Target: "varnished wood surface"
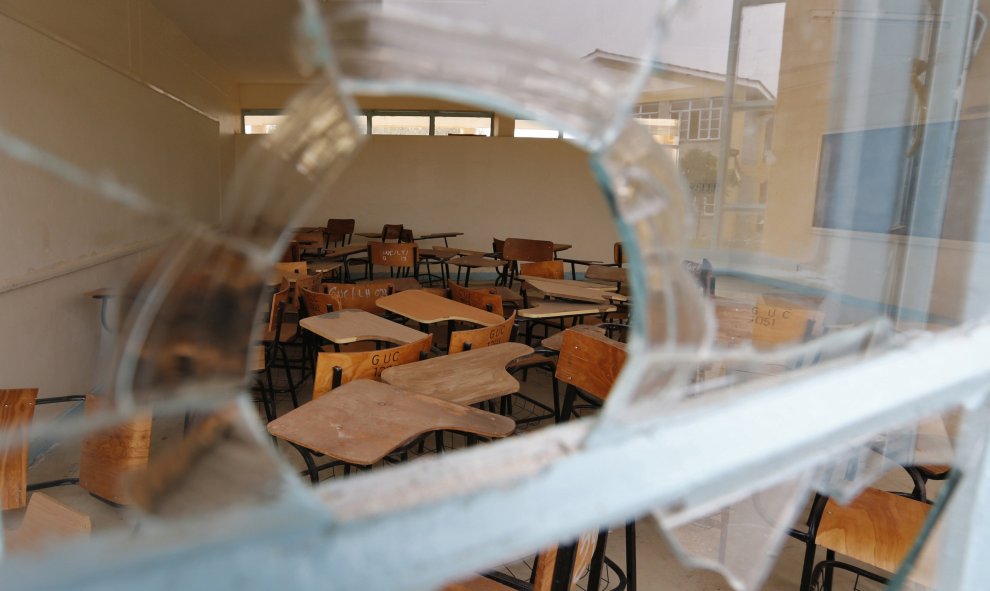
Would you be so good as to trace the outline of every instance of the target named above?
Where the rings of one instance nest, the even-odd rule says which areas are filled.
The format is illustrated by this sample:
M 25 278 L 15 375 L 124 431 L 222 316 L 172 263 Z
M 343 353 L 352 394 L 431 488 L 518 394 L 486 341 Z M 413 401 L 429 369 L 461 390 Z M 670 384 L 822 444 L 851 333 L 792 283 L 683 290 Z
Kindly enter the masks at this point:
M 132 473 L 147 466 L 149 455 L 152 423 L 150 414 L 143 413 L 130 420 L 109 428 L 92 433 L 85 438 L 82 444 L 79 473 L 80 477 L 79 483 L 80 487 L 100 498 L 119 504 L 130 504 L 130 499 L 123 481 Z M 98 412 L 102 402 L 99 398 L 89 395 L 86 401 L 86 414 Z
M 16 509 L 24 506 L 27 500 L 28 434 L 33 417 L 38 390 L 33 387 L 23 389 L 0 389 L 0 510 Z
M 820 298 L 771 294 L 765 294 L 758 298 L 753 319 L 752 341 L 756 348 L 770 348 L 784 344 L 801 342 L 811 335 L 806 334 L 810 323 L 812 334 L 820 334 L 823 326 L 824 312 L 817 309 L 821 302 Z
M 384 341 L 401 345 L 418 341 L 429 336 L 422 332 L 359 309 L 345 309 L 340 311 L 306 318 L 299 322 L 302 327 L 337 344 L 343 344 L 366 340 Z
M 629 299 L 625 296 L 611 291 L 607 288 L 603 289 L 599 286 L 590 287 L 574 280 L 560 280 L 529 277 L 522 277 L 526 284 L 552 297 L 573 301 L 605 304 L 612 300 L 621 301 Z
M 382 381 L 410 391 L 452 402 L 467 405 L 518 392 L 520 383 L 504 369 L 511 360 L 533 353 L 533 348 L 520 343 L 509 342 L 478 349 L 434 358 L 398 367 L 386 369 L 381 375 Z
M 323 260 L 311 260 L 306 263 L 310 272 L 317 273 L 328 273 L 343 268 L 343 262 Z
M 19 554 L 39 551 L 45 548 L 78 536 L 90 535 L 91 529 L 91 520 L 89 516 L 72 508 L 41 492 L 33 492 L 23 519 L 19 527 L 4 532 L 4 551 L 13 554 Z
M 488 288 L 474 289 L 463 287 L 454 282 L 449 282 L 449 289 L 450 299 L 473 307 L 487 311 L 500 316 L 504 316 L 504 312 L 503 299 L 496 289 L 492 288 Z
M 508 342 L 512 334 L 513 325 L 515 321 L 515 311 L 502 324 L 469 330 L 454 331 L 450 335 L 449 339 L 448 354 L 458 353 L 465 349 L 465 345 L 470 344 L 470 349 L 475 350 L 480 348 Z
M 385 369 L 418 361 L 431 350 L 432 335 L 426 335 L 421 339 L 415 342 L 385 350 L 358 351 L 337 353 L 325 352 L 318 353 L 314 379 L 313 396 L 314 400 L 332 390 L 334 368 L 339 367 L 341 371 L 341 384 L 360 379 L 371 379 L 378 380 Z
M 614 312 L 617 307 L 606 304 L 602 304 L 556 301 L 542 301 L 529 308 L 518 310 L 518 316 L 521 318 L 529 318 L 534 319 L 560 317 L 577 316 L 596 314 L 604 312 Z
M 626 283 L 628 280 L 626 269 L 619 267 L 599 265 L 589 265 L 585 273 L 585 279 L 588 281 L 610 282 L 617 283 Z
M 572 246 L 571 244 L 561 243 L 553 243 L 553 250 L 555 253 L 570 249 Z
M 420 290 L 409 290 L 379 299 L 376 305 L 380 307 L 420 323 L 429 324 L 451 320 L 470 322 L 485 326 L 492 326 L 504 322 L 504 317 L 494 314 Z
M 816 541 L 819 545 L 891 573 L 897 570 L 918 535 L 930 509 L 930 505 L 877 489 L 867 488 L 862 494 L 845 507 L 830 499 L 827 503 L 819 527 Z M 930 573 L 915 572 L 919 579 L 929 577 Z
M 561 331 L 549 337 L 542 339 L 541 344 L 544 348 L 553 350 L 559 352 L 562 344 L 565 331 Z M 595 333 L 599 335 L 605 336 L 606 332 L 602 326 L 579 324 L 575 326 L 567 329 L 586 333 Z
M 345 309 L 360 309 L 375 314 L 380 314 L 384 311 L 377 306 L 377 300 L 395 291 L 395 284 L 391 281 L 371 281 L 358 284 L 327 284 L 327 291 L 336 295 Z
M 415 240 L 441 239 L 446 238 L 456 237 L 460 236 L 464 234 L 463 232 L 440 232 L 438 233 L 430 233 L 421 235 L 415 238 Z
M 602 293 L 614 291 L 614 285 L 595 282 L 565 279 L 554 279 L 522 274 L 519 279 L 527 281 L 534 280 L 549 285 L 553 285 L 559 288 L 571 288 L 577 290 L 587 290 L 596 291 Z
M 272 435 L 339 460 L 358 465 L 373 465 L 399 446 L 423 434 L 438 430 L 458 431 L 488 437 L 502 437 L 512 434 L 516 424 L 510 418 L 417 394 L 371 380 L 357 380 L 334 390 L 327 395 L 303 405 L 268 424 L 268 430 Z
M 459 255 L 464 256 L 482 256 L 488 253 L 481 251 L 461 248 L 457 247 L 439 246 L 433 246 L 432 249 L 436 255 L 451 258 Z
M 602 400 L 606 398 L 626 359 L 626 354 L 624 345 L 608 338 L 603 334 L 566 330 L 563 337 L 555 375 L 557 379 L 574 386 Z

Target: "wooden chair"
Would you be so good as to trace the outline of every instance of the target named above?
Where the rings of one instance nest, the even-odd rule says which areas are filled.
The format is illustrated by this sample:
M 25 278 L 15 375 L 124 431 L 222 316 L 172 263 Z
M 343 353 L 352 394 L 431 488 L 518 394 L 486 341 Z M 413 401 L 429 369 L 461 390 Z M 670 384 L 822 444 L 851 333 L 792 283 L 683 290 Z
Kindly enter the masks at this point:
M 281 369 L 285 372 L 288 388 L 294 407 L 298 407 L 298 401 L 295 382 L 292 375 L 292 370 L 301 368 L 305 371 L 305 367 L 292 364 L 288 356 L 287 347 L 288 343 L 296 338 L 298 331 L 298 324 L 285 322 L 285 312 L 289 305 L 290 292 L 288 287 L 273 293 L 269 317 L 267 325 L 263 327 L 261 341 L 266 349 L 266 371 L 268 372 L 269 386 L 273 388 L 270 370 Z
M 574 414 L 576 408 L 575 403 L 579 397 L 591 408 L 600 407 L 607 397 L 626 360 L 626 352 L 623 345 L 596 332 L 568 330 L 564 334 L 558 359 L 555 379 L 567 384 L 560 416 L 560 421 L 568 421 Z M 635 591 L 636 583 L 635 522 L 630 521 L 626 526 L 626 573 L 629 589 Z
M 621 242 L 615 242 L 613 246 L 613 265 L 621 268 L 628 259 L 627 259 Z
M 369 281 L 356 284 L 327 284 L 325 288 L 329 294 L 335 295 L 339 299 L 342 309 L 360 309 L 378 315 L 384 315 L 386 311 L 378 307 L 376 303 L 379 298 L 391 295 L 395 292 L 395 283 L 389 279 L 382 281 Z
M 18 509 L 24 507 L 27 502 L 28 436 L 28 432 L 32 421 L 38 392 L 37 388 L 0 389 L 0 510 Z
M 518 272 L 518 262 L 533 262 L 550 261 L 554 259 L 553 241 L 546 241 L 515 238 L 507 238 L 504 243 L 501 258 L 509 263 L 507 282 L 510 289 Z
M 531 576 L 528 580 L 521 580 L 500 572 L 492 572 L 480 577 L 446 585 L 441 591 L 507 591 L 514 590 L 537 591 L 570 591 L 576 588 L 578 582 L 588 571 L 589 581 L 587 590 L 599 590 L 602 570 L 605 566 L 615 573 L 616 584 L 613 591 L 621 591 L 625 589 L 625 578 L 618 566 L 604 555 L 605 536 L 598 534 L 584 534 L 576 543 L 561 547 L 555 546 L 540 553 L 536 558 Z
M 384 266 L 389 268 L 389 276 L 397 291 L 403 291 L 407 289 L 417 289 L 421 287 L 418 280 L 419 270 L 418 249 L 415 244 L 401 243 L 377 243 L 373 242 L 368 244 L 369 278 L 374 279 L 374 266 Z
M 813 588 L 828 591 L 832 588 L 832 574 L 835 569 L 845 570 L 885 585 L 890 582 L 888 576 L 862 568 L 862 564 L 889 574 L 897 571 L 922 530 L 932 505 L 895 493 L 868 488 L 847 505 L 841 505 L 832 499 L 820 495 L 816 497 L 809 520 L 805 558 L 800 590 L 809 591 Z M 911 571 L 910 578 L 924 585 L 930 585 L 933 572 L 933 557 L 930 552 L 922 552 L 920 560 Z M 816 547 L 826 549 L 826 559 L 815 564 Z M 836 555 L 843 555 L 858 563 L 852 564 L 837 560 Z
M 449 286 L 450 296 L 452 300 L 500 315 L 504 317 L 505 314 L 502 297 L 492 288 L 471 289 L 461 286 L 454 282 L 450 282 Z
M 5 554 L 21 554 L 41 551 L 48 546 L 71 538 L 90 535 L 91 529 L 91 520 L 89 516 L 72 508 L 41 492 L 36 492 L 31 495 L 23 520 L 16 529 L 5 530 L 3 534 Z
M 344 309 L 340 299 L 336 293 L 327 293 L 323 291 L 315 291 L 305 288 L 300 290 L 300 300 L 302 305 L 301 312 L 301 317 L 315 316 Z
M 355 219 L 341 219 L 329 218 L 323 231 L 324 239 L 324 250 L 328 250 L 329 248 L 343 246 L 351 243 L 355 227 Z
M 316 399 L 328 393 L 338 386 L 356 379 L 373 379 L 379 382 L 382 371 L 390 367 L 422 360 L 428 356 L 432 345 L 432 335 L 416 342 L 388 349 L 370 351 L 334 353 L 322 352 L 318 354 L 314 383 L 313 398 Z
M 404 228 L 402 224 L 384 224 L 381 234 L 381 242 L 386 242 L 390 240 L 393 240 L 400 243 L 403 236 Z
M 380 381 L 381 372 L 388 368 L 418 361 L 427 358 L 432 344 L 432 334 L 419 341 L 385 350 L 338 353 L 319 352 L 314 380 L 313 401 L 329 394 L 334 389 L 353 380 L 368 379 Z M 318 453 L 301 445 L 285 440 L 300 453 L 307 467 L 307 472 L 312 482 L 318 483 L 320 471 L 343 465 L 348 474 L 351 466 L 338 460 L 319 465 L 314 458 Z
M 450 332 L 448 354 L 509 342 L 514 335 L 515 319 L 514 311 L 505 322 L 493 326 Z
M 149 413 L 141 413 L 128 420 L 86 435 L 82 441 L 78 476 L 27 484 L 27 491 L 31 492 L 57 486 L 77 484 L 93 496 L 115 505 L 130 504 L 131 499 L 125 484 L 126 478 L 133 472 L 146 466 L 149 458 L 151 434 L 151 417 Z M 36 405 L 84 401 L 86 414 L 95 414 L 105 404 L 104 399 L 94 395 L 72 395 L 38 399 Z
M 564 262 L 560 260 L 551 260 L 547 261 L 524 263 L 519 265 L 519 274 L 529 276 L 553 279 L 564 279 Z

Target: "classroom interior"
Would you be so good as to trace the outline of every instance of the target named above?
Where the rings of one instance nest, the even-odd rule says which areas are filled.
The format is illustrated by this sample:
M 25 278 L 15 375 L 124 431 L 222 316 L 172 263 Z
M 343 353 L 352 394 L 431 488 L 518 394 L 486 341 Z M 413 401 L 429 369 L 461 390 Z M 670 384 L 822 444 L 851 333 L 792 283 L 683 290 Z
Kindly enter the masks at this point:
M 607 369 L 609 357 L 691 353 L 639 386 L 641 392 L 683 389 L 678 402 L 695 403 L 722 387 L 726 397 L 836 359 L 850 363 L 910 342 L 977 325 L 986 314 L 988 221 L 986 167 L 990 134 L 990 53 L 982 39 L 988 0 L 877 0 L 865 6 L 842 0 L 702 0 L 684 3 L 661 18 L 664 2 L 636 2 L 628 6 L 498 3 L 196 0 L 0 0 L 0 307 L 8 344 L 0 357 L 0 392 L 32 391 L 27 425 L 0 411 L 11 472 L 0 461 L 0 485 L 20 500 L 3 508 L 4 540 L 31 523 L 29 500 L 37 495 L 41 529 L 52 528 L 30 553 L 3 552 L 0 571 L 39 588 L 64 585 L 73 574 L 38 570 L 82 543 L 74 524 L 90 537 L 140 535 L 150 520 L 181 522 L 225 507 L 268 502 L 287 472 L 302 489 L 414 470 L 445 450 L 450 457 L 594 418 L 618 376 Z M 871 447 L 846 483 L 861 504 L 881 503 L 897 549 L 816 538 L 808 514 L 840 515 L 841 507 L 820 492 L 841 490 L 831 474 L 762 489 L 773 516 L 737 498 L 688 511 L 626 510 L 638 518 L 596 524 L 610 535 L 562 542 L 556 554 L 494 567 L 494 578 L 426 581 L 446 589 L 527 589 L 881 589 L 898 570 L 923 589 L 941 561 L 927 541 L 905 558 L 952 485 L 955 440 L 969 422 L 965 411 L 940 409 Z M 517 395 L 460 402 L 489 427 L 510 418 L 508 430 L 433 434 L 376 461 L 369 474 L 345 461 L 313 477 L 305 446 L 279 428 L 333 389 L 314 361 L 322 354 L 388 351 L 413 338 L 355 347 L 303 326 L 305 288 L 335 297 L 326 315 L 341 314 L 350 280 L 398 281 L 400 272 L 362 264 L 389 224 L 401 224 L 417 250 L 416 291 L 454 301 L 460 285 L 500 296 L 506 307 L 496 320 L 428 322 L 400 308 L 408 290 L 389 287 L 387 302 L 361 310 L 432 336 L 415 365 L 486 350 L 484 343 L 454 354 L 455 332 L 507 322 L 518 351 L 497 362 Z M 581 412 L 567 410 L 564 332 L 610 352 L 580 362 L 605 388 Z M 519 239 L 553 245 L 554 276 L 530 277 L 492 240 Z M 590 289 L 613 293 L 585 311 L 547 327 L 534 310 Z M 222 434 L 227 440 L 268 447 L 249 460 L 225 448 L 199 465 L 183 465 Z M 93 462 L 93 454 L 129 440 L 127 478 Z M 322 11 L 330 53 L 297 27 L 305 7 Z M 116 576 L 96 563 L 82 579 L 92 586 Z M 263 332 L 292 325 L 291 349 Z M 357 222 L 343 239 L 330 230 L 333 219 Z M 813 569 L 837 553 L 855 566 Z M 837 537 L 857 538 L 853 524 L 832 522 Z M 399 386 L 402 367 L 370 380 Z M 428 394 L 453 380 L 435 370 Z M 371 588 L 400 588 L 370 576 Z M 756 521 L 729 527 L 730 514 Z M 164 482 L 189 490 L 163 493 Z M 230 416 L 252 415 L 247 427 Z

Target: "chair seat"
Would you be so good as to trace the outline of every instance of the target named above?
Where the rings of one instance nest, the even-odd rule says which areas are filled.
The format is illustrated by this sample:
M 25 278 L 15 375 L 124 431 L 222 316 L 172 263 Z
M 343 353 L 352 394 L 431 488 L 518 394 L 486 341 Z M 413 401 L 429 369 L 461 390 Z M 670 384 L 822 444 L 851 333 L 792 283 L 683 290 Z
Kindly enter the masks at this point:
M 820 522 L 816 541 L 818 545 L 888 572 L 896 572 L 922 528 L 931 506 L 921 502 L 877 489 L 867 488 L 863 493 L 845 507 L 829 498 Z M 924 578 L 930 573 L 917 573 Z

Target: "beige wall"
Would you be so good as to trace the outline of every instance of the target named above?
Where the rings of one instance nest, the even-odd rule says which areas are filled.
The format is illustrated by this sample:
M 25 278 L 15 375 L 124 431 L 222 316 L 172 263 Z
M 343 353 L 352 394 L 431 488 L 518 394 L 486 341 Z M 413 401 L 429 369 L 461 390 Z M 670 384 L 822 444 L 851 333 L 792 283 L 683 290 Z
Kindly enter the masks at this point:
M 0 0 L 0 69 L 4 81 L 0 88 L 0 128 L 59 158 L 49 165 L 69 164 L 118 181 L 154 203 L 201 222 L 215 224 L 221 220 L 221 186 L 234 167 L 234 133 L 239 123 L 236 85 L 146 0 L 103 0 L 85 3 L 72 0 Z M 42 397 L 86 391 L 94 386 L 101 340 L 96 302 L 83 295 L 88 290 L 109 286 L 126 277 L 148 247 L 165 235 L 162 223 L 145 221 L 56 175 L 0 155 L 0 244 L 6 254 L 0 272 L 0 328 L 9 340 L 0 357 L 0 386 L 40 386 Z
M 507 138 L 372 136 L 336 185 L 332 187 L 309 221 L 313 225 L 323 225 L 328 217 L 356 218 L 358 231 L 378 231 L 384 223 L 401 223 L 419 233 L 462 230 L 466 235 L 450 241 L 452 245 L 488 251 L 493 237 L 517 237 L 546 239 L 575 245 L 563 255 L 595 259 L 610 258 L 617 235 L 608 207 L 591 174 L 585 153 L 562 140 Z M 240 155 L 262 136 L 238 136 L 238 151 Z

